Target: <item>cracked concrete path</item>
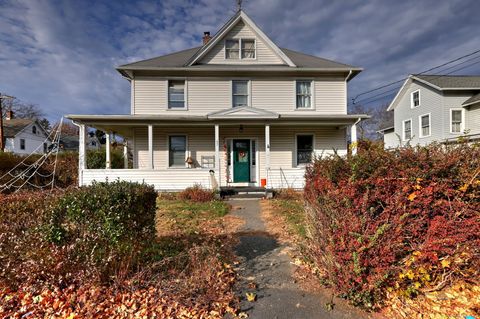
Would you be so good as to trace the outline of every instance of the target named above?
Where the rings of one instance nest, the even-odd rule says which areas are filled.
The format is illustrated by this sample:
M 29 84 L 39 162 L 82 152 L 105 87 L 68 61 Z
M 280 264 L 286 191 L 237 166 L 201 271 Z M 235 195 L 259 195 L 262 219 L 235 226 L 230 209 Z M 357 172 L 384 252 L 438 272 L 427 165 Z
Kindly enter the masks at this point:
M 291 248 L 278 242 L 275 238 L 266 231 L 265 225 L 261 217 L 261 210 L 259 200 L 232 200 L 233 211 L 232 215 L 242 218 L 246 221 L 238 234 L 239 243 L 234 250 L 241 261 L 237 268 L 240 278 L 237 290 L 241 300 L 241 310 L 248 314 L 249 318 L 260 318 L 264 319 L 275 318 L 301 319 L 318 318 L 332 319 L 355 318 L 369 318 L 364 313 L 344 303 L 338 304 L 335 300 L 335 306 L 332 311 L 326 310 L 326 304 L 331 301 L 331 297 L 320 293 L 313 293 L 302 290 L 292 277 L 294 266 L 288 252 Z M 246 300 L 246 292 L 255 292 L 258 300 L 252 303 Z

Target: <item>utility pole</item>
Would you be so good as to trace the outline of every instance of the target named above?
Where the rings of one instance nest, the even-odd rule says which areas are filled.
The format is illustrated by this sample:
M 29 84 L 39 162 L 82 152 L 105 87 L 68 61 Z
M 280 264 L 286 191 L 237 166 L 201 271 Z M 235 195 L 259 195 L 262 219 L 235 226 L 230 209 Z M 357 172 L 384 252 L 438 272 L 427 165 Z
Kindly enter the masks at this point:
M 0 94 L 0 151 L 3 152 L 4 152 L 5 145 L 4 140 L 3 120 L 3 112 L 2 103 L 3 99 L 9 99 L 13 98 L 12 96 L 4 95 L 3 96 L 1 92 Z

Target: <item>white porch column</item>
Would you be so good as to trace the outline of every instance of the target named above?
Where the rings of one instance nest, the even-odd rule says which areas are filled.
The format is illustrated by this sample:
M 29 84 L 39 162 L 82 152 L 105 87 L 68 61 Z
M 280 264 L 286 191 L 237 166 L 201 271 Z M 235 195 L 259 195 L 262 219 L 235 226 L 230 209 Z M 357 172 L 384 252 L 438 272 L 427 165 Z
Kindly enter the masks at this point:
M 128 146 L 127 141 L 128 140 L 124 139 L 123 151 L 124 163 L 124 169 L 128 169 Z
M 221 177 L 220 158 L 220 142 L 219 125 L 217 124 L 215 124 L 215 166 L 217 177 L 218 187 L 222 186 L 221 185 Z
M 154 155 L 153 148 L 153 125 L 148 125 L 148 148 L 149 154 L 148 163 L 148 167 L 149 169 L 153 169 L 154 168 L 154 164 L 153 153 Z
M 356 123 L 352 125 L 351 126 L 351 153 L 352 155 L 356 155 L 357 151 L 357 125 Z
M 86 129 L 84 124 L 79 124 L 79 169 L 78 178 L 79 186 L 83 186 L 83 170 L 87 168 L 86 157 Z
M 106 169 L 110 169 L 111 167 L 111 158 L 110 149 L 111 145 L 110 136 L 110 132 L 106 132 L 106 146 L 105 144 L 106 150 Z
M 265 165 L 266 169 L 267 187 L 268 188 L 271 183 L 269 174 L 270 172 L 270 126 L 271 125 L 267 124 L 265 126 L 265 159 L 266 163 Z

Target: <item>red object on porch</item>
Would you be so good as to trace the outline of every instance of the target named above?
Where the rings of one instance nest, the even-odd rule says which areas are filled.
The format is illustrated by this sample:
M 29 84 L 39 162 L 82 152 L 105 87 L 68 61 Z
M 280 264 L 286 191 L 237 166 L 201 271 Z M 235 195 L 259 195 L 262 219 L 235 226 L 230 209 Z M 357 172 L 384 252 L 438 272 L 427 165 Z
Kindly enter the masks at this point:
M 266 187 L 267 181 L 266 179 L 261 179 L 261 187 Z

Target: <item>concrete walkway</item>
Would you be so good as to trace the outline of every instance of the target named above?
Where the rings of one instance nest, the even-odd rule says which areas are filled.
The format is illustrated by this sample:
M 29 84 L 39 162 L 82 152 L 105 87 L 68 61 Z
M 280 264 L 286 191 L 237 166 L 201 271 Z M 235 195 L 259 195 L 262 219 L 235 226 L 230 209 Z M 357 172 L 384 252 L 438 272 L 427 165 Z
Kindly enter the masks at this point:
M 361 312 L 347 305 L 336 305 L 333 311 L 326 310 L 326 304 L 331 301 L 331 296 L 306 292 L 300 289 L 293 279 L 292 274 L 294 267 L 289 256 L 286 252 L 291 248 L 278 243 L 276 239 L 266 232 L 265 226 L 260 214 L 259 200 L 232 200 L 230 202 L 234 208 L 232 214 L 241 218 L 246 222 L 239 233 L 239 243 L 236 248 L 236 253 L 240 260 L 238 271 L 241 277 L 238 286 L 238 293 L 241 298 L 241 308 L 243 312 L 247 313 L 249 318 L 260 318 L 264 319 L 275 318 L 301 319 L 328 318 L 369 318 Z M 246 301 L 245 292 L 256 292 L 258 301 L 252 302 Z

